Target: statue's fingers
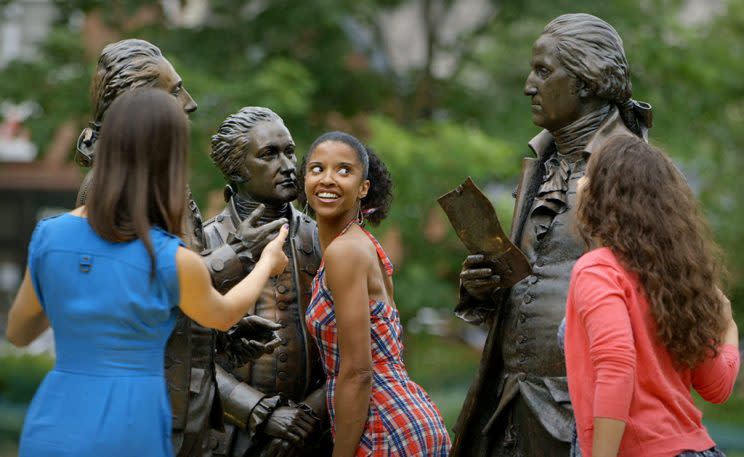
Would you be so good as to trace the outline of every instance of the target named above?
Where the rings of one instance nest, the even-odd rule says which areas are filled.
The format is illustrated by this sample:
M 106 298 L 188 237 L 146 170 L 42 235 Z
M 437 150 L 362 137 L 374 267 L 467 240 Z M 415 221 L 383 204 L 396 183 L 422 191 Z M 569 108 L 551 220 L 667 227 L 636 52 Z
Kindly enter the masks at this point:
M 492 269 L 488 268 L 480 268 L 476 269 L 466 269 L 460 273 L 460 278 L 465 281 L 489 278 L 491 277 L 493 273 Z
M 276 337 L 276 338 L 269 342 L 264 345 L 264 347 L 263 352 L 267 354 L 273 353 L 273 351 L 281 345 L 282 341 L 281 337 Z
M 264 449 L 260 456 L 261 457 L 277 457 L 281 448 L 281 443 L 284 441 L 282 440 L 274 438 L 270 442 Z
M 257 208 L 251 212 L 249 216 L 246 218 L 245 222 L 249 224 L 251 226 L 255 226 L 256 223 L 263 214 L 265 211 L 265 205 L 263 204 L 259 204 Z
M 291 457 L 291 456 L 296 454 L 295 450 L 296 448 L 291 444 L 287 441 L 281 441 L 277 455 L 277 457 Z
M 478 266 L 484 263 L 486 259 L 484 254 L 474 254 L 466 257 L 463 263 L 463 268 L 466 269 L 472 268 L 474 266 Z
M 285 435 L 284 435 L 287 441 L 293 445 L 299 448 L 302 448 L 304 444 L 304 440 L 297 434 L 292 430 L 288 429 L 287 428 Z
M 298 419 L 299 420 L 294 421 L 294 425 L 300 430 L 302 436 L 306 436 L 310 434 L 314 428 L 315 424 L 313 419 L 307 414 L 301 414 Z
M 240 323 L 242 328 L 246 331 L 252 331 L 277 330 L 283 327 L 282 325 L 263 317 L 256 315 L 250 315 L 241 319 Z
M 261 231 L 261 235 L 262 234 L 273 232 L 277 232 L 282 226 L 288 222 L 286 218 L 279 218 L 279 219 L 272 221 L 262 225 L 258 226 L 257 229 Z

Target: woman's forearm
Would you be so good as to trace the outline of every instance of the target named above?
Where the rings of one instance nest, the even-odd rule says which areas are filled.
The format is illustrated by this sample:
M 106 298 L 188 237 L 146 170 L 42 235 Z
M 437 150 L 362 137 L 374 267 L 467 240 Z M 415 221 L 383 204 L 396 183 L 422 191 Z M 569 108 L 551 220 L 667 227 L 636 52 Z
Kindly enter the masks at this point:
M 617 457 L 625 426 L 625 422 L 619 420 L 599 417 L 594 417 L 594 431 L 592 449 L 592 457 Z
M 265 261 L 260 260 L 256 264 L 251 272 L 223 296 L 228 311 L 226 314 L 226 325 L 228 329 L 233 325 L 248 312 L 255 304 L 263 290 L 265 283 L 270 279 L 271 269 L 269 263 Z
M 358 446 L 367 421 L 370 402 L 372 381 L 371 372 L 352 374 L 345 374 L 341 372 L 337 379 L 335 395 L 335 437 L 333 457 L 352 457 L 355 453 Z

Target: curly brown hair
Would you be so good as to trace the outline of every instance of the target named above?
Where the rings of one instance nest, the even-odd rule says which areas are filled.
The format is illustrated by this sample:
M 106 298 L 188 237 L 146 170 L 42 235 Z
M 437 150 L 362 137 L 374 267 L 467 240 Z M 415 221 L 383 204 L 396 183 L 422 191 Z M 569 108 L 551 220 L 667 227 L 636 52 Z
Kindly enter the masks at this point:
M 651 312 L 656 323 L 657 337 L 680 366 L 692 368 L 713 354 L 717 354 L 727 324 L 723 316 L 724 305 L 719 296 L 724 269 L 719 249 L 712 240 L 711 233 L 700 212 L 695 198 L 684 177 L 664 152 L 633 136 L 619 136 L 611 139 L 588 159 L 586 174 L 587 181 L 581 191 L 577 213 L 577 229 L 587 243 L 595 242 L 610 248 L 624 266 L 637 274 L 650 304 Z

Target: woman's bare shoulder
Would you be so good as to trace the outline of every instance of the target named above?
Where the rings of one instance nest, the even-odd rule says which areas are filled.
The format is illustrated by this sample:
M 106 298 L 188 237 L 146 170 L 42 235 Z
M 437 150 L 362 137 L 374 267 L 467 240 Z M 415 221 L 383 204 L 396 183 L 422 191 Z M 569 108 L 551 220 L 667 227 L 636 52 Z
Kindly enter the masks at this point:
M 361 266 L 365 266 L 370 265 L 375 255 L 374 247 L 369 239 L 360 231 L 354 231 L 350 230 L 329 243 L 324 254 L 324 258 L 326 269 L 345 269 L 351 267 L 359 268 Z

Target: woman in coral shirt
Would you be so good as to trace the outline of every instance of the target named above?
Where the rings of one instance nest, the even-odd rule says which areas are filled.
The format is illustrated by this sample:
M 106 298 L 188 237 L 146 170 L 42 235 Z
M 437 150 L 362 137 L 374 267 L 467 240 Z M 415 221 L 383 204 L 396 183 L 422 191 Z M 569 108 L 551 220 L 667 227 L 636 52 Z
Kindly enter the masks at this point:
M 707 402 L 722 403 L 729 397 L 739 368 L 738 331 L 732 316 L 730 303 L 720 291 L 721 263 L 690 188 L 670 159 L 661 151 L 634 137 L 616 137 L 589 158 L 586 174 L 578 183 L 579 203 L 577 218 L 579 232 L 592 249 L 574 265 L 567 303 L 565 345 L 569 390 L 575 413 L 578 438 L 583 457 L 632 456 L 722 456 L 702 424 L 702 413 L 696 408 L 690 392 L 693 387 Z

